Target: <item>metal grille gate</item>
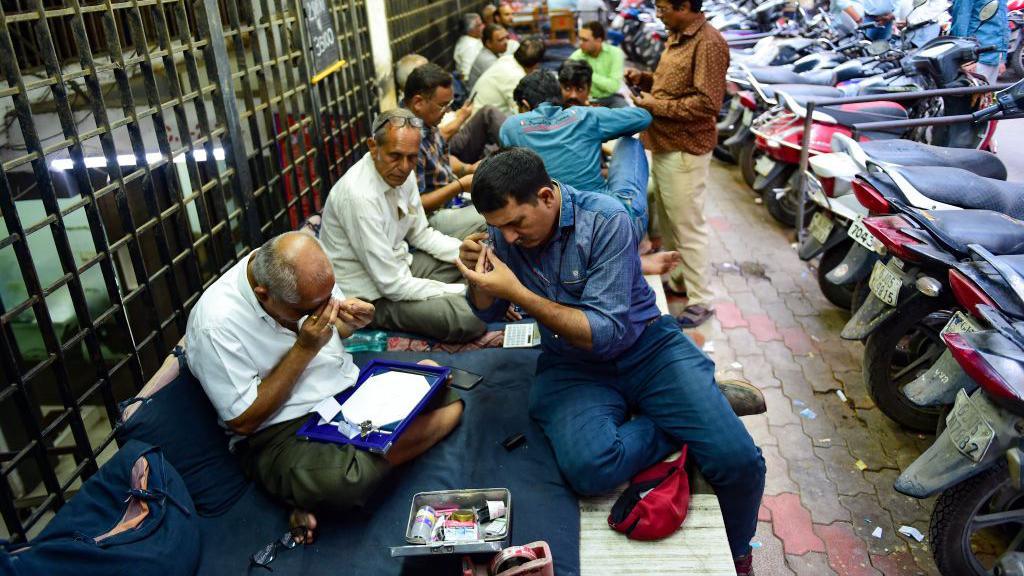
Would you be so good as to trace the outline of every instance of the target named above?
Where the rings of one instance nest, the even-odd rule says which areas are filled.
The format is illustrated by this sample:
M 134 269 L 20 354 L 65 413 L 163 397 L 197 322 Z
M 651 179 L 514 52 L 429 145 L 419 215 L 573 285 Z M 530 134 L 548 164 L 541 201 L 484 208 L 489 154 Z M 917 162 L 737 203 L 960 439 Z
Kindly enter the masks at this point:
M 461 15 L 470 11 L 479 13 L 483 6 L 491 2 L 487 0 L 387 0 L 388 26 L 393 57 L 395 61 L 410 53 L 418 53 L 434 63 L 446 68 L 451 67 L 453 49 L 457 40 L 461 33 Z
M 189 310 L 205 287 L 264 238 L 295 226 L 320 208 L 331 183 L 362 154 L 371 114 L 377 107 L 364 0 L 326 0 L 347 67 L 312 86 L 299 0 L 1 0 L 0 11 L 0 205 L 4 225 L 0 232 L 0 512 L 7 532 L 0 535 L 18 541 L 34 534 L 115 448 L 111 428 L 117 417 L 117 401 L 133 396 L 183 333 Z

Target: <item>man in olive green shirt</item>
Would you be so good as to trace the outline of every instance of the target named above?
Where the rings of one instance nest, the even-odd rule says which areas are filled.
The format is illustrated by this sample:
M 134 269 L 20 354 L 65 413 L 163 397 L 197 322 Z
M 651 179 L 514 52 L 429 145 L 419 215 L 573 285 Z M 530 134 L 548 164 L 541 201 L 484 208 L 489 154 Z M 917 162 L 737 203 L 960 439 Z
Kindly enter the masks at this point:
M 616 108 L 628 106 L 624 98 L 619 92 L 623 82 L 624 68 L 624 54 L 620 48 L 604 42 L 606 36 L 604 27 L 599 21 L 591 21 L 583 25 L 579 32 L 580 46 L 570 57 L 570 59 L 586 61 L 593 70 L 590 104 Z

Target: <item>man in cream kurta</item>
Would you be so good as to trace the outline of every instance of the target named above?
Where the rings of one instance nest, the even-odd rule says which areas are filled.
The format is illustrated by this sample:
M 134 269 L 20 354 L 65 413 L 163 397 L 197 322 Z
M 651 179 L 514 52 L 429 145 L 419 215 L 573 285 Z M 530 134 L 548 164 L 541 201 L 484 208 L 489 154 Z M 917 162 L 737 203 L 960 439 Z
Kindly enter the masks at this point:
M 462 240 L 444 234 L 430 227 L 421 203 L 416 177 L 413 172 L 418 157 L 421 121 L 405 109 L 396 109 L 382 115 L 369 142 L 370 150 L 332 188 L 324 210 L 321 240 L 334 268 L 337 283 L 346 294 L 374 302 L 376 309 L 372 327 L 416 333 L 444 342 L 464 342 L 480 336 L 486 327 L 471 311 L 464 297 L 465 287 L 454 264 Z

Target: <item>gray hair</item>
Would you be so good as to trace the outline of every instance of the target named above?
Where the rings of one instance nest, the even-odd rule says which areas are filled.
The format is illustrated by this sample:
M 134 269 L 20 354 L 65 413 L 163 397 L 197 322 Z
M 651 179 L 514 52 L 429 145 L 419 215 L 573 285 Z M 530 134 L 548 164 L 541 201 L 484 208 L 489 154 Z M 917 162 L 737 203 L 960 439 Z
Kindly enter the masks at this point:
M 287 232 L 272 238 L 264 243 L 253 257 L 252 264 L 252 274 L 256 285 L 265 287 L 272 296 L 277 299 L 293 305 L 298 304 L 301 299 L 298 288 L 298 279 L 294 259 L 280 249 L 280 242 L 287 237 L 296 234 L 301 234 L 308 237 L 319 244 L 319 240 L 303 232 Z M 322 271 L 318 271 L 315 278 L 303 279 L 307 281 L 322 282 L 328 277 L 333 277 L 333 271 L 328 265 Z
M 396 71 L 395 80 L 399 91 L 404 91 L 407 80 L 410 74 L 417 68 L 429 62 L 427 58 L 418 54 L 412 53 L 402 57 L 396 64 Z
M 482 19 L 480 15 L 475 13 L 468 13 L 463 15 L 462 20 L 462 28 L 463 34 L 469 34 L 467 33 L 482 23 Z
M 396 108 L 383 112 L 377 116 L 373 123 L 374 131 L 372 135 L 375 142 L 379 145 L 385 144 L 391 128 L 390 120 L 393 118 L 407 118 L 407 123 L 403 128 L 417 129 L 412 123 L 413 119 L 417 118 L 411 111 L 406 108 Z

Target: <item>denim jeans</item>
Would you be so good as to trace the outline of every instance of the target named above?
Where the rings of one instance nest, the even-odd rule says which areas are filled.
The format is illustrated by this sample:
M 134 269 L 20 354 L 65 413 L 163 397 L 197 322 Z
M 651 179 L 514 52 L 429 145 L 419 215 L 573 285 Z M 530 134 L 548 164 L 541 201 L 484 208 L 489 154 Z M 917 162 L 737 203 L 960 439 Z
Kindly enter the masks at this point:
M 890 20 L 879 28 L 873 28 L 865 30 L 865 37 L 869 40 L 873 41 L 880 40 L 888 40 L 892 35 L 894 20 Z M 864 19 L 865 23 L 875 22 L 877 17 L 865 14 Z
M 699 470 L 708 479 L 719 499 L 732 554 L 735 558 L 750 553 L 750 540 L 754 536 L 766 469 L 761 452 L 716 385 L 713 362 L 681 332 L 675 319 L 664 315 L 649 325 L 636 343 L 619 357 L 602 363 L 586 362 L 544 352 L 538 360 L 536 380 L 530 394 L 530 413 L 551 441 L 561 473 L 578 493 L 589 495 L 607 492 L 686 445 Z
M 632 219 L 638 242 L 642 240 L 647 233 L 648 221 L 648 211 L 647 192 L 649 169 L 646 155 L 643 146 L 639 140 L 633 137 L 622 137 L 616 145 L 609 164 L 606 193 L 618 199 L 626 208 Z

